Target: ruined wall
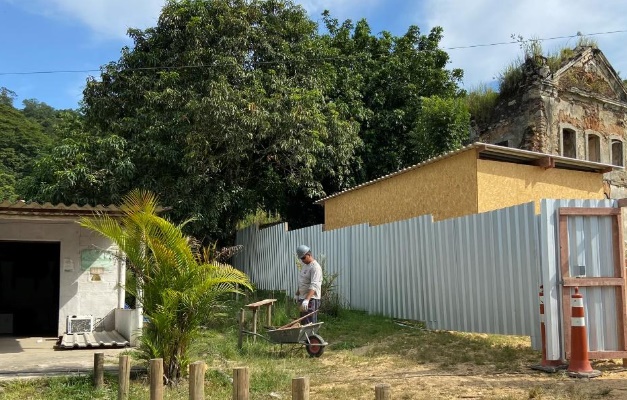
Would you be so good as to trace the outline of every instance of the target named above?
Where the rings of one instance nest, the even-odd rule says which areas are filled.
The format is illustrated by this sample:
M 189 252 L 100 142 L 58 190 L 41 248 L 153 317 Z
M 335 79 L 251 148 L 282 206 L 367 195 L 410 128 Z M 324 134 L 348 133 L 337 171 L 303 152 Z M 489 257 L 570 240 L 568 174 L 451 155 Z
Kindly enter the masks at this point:
M 627 164 L 625 142 L 627 142 L 627 103 L 619 80 L 611 67 L 596 49 L 592 51 L 584 51 L 566 67 L 555 78 L 551 75 L 544 79 L 539 72 L 534 76 L 527 77 L 515 95 L 502 99 L 494 112 L 491 124 L 482 128 L 480 136 L 481 141 L 489 143 L 497 143 L 508 140 L 508 146 L 557 155 L 572 156 L 565 149 L 563 134 L 564 129 L 574 132 L 575 158 L 623 166 Z M 623 171 L 614 171 L 605 175 L 609 194 L 613 198 L 627 197 L 627 173 Z M 613 154 L 612 141 L 619 141 L 620 153 Z M 595 151 L 590 148 L 598 145 L 598 160 Z M 596 142 L 598 136 L 598 144 L 590 145 L 589 138 Z
M 544 147 L 543 141 L 544 135 L 540 134 L 546 125 L 544 109 L 545 105 L 541 96 L 542 90 L 538 82 L 524 89 L 520 90 L 501 100 L 494 110 L 489 124 L 479 127 L 479 141 L 493 144 L 506 141 L 508 147 L 519 148 L 527 150 L 541 152 Z
M 325 218 L 325 231 L 363 223 L 377 225 L 427 214 L 431 214 L 437 220 L 477 213 L 476 154 L 474 150 L 464 152 L 423 166 L 348 192 L 324 202 Z

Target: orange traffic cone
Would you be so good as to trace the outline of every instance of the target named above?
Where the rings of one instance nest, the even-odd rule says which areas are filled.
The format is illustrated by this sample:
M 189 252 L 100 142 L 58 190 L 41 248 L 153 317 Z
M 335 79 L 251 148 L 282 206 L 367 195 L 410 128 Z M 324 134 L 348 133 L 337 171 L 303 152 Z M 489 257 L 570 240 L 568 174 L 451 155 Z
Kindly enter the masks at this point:
M 563 363 L 562 360 L 547 360 L 546 355 L 546 334 L 545 321 L 544 304 L 544 300 L 543 285 L 540 285 L 540 290 L 539 294 L 540 298 L 540 309 L 541 333 L 542 355 L 542 360 L 540 364 L 531 366 L 532 369 L 553 373 L 557 372 L 558 370 L 566 368 L 566 364 Z
M 601 372 L 597 370 L 593 370 L 588 358 L 588 348 L 583 297 L 579 292 L 578 287 L 575 287 L 575 292 L 572 296 L 571 303 L 572 308 L 571 321 L 571 341 L 570 362 L 567 371 L 568 375 L 572 377 L 590 378 L 600 376 Z

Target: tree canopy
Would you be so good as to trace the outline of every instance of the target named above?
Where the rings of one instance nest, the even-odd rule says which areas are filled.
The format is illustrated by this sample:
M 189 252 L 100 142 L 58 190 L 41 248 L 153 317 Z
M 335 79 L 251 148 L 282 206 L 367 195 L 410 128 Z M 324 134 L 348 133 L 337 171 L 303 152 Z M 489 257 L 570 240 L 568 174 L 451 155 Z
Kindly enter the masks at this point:
M 351 114 L 360 124 L 360 136 L 364 142 L 355 170 L 359 181 L 370 180 L 424 160 L 410 145 L 409 135 L 416 127 L 422 114 L 430 111 L 423 109 L 422 98 L 436 96 L 443 98 L 452 98 L 464 94 L 458 87 L 464 72 L 458 69 L 447 70 L 448 54 L 438 46 L 444 32 L 440 27 L 433 28 L 428 35 L 421 34 L 418 26 L 410 26 L 403 36 L 395 36 L 385 31 L 378 36 L 373 35 L 366 20 L 360 20 L 357 24 L 347 21 L 341 24 L 325 11 L 324 22 L 328 33 L 321 38 L 329 45 L 331 54 L 335 57 L 334 68 L 336 75 L 332 96 L 350 106 Z
M 130 188 L 143 188 L 156 192 L 165 204 L 173 207 L 173 219 L 196 218 L 190 226 L 193 232 L 217 238 L 230 234 L 237 220 L 260 208 L 284 216 L 293 228 L 321 222 L 322 208 L 313 205 L 314 200 L 417 162 L 425 155 L 418 150 L 411 136 L 430 124 L 447 124 L 446 119 L 424 119 L 426 98 L 448 99 L 460 96 L 461 70 L 447 70 L 448 55 L 438 47 L 443 33 L 440 27 L 423 36 L 415 25 L 400 37 L 387 32 L 373 36 L 366 21 L 340 23 L 325 11 L 322 28 L 309 18 L 303 8 L 285 0 L 182 0 L 166 2 L 155 28 L 128 30 L 134 46 L 123 48 L 121 58 L 102 67 L 100 76 L 89 79 L 84 93 L 82 116 L 64 116 L 59 125 L 59 146 L 38 162 L 33 178 L 25 191 L 33 199 L 96 203 L 117 202 Z M 44 117 L 47 110 L 35 101 L 25 105 L 32 117 Z M 422 135 L 436 152 L 445 141 L 434 135 Z M 437 108 L 455 107 L 455 102 L 441 101 Z M 437 132 L 460 132 L 444 128 Z

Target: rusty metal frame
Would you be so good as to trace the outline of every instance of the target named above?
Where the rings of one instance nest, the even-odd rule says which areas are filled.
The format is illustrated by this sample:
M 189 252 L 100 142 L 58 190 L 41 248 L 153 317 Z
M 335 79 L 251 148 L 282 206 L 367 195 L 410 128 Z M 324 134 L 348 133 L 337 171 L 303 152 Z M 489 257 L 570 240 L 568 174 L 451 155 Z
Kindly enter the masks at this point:
M 571 303 L 571 287 L 597 287 L 601 286 L 608 287 L 615 287 L 616 293 L 616 308 L 621 311 L 617 316 L 619 331 L 619 347 L 623 350 L 613 351 L 592 351 L 588 353 L 589 359 L 606 359 L 627 358 L 627 331 L 625 327 L 625 316 L 627 312 L 627 306 L 625 292 L 625 262 L 622 249 L 623 243 L 621 208 L 593 208 L 563 207 L 558 210 L 559 222 L 560 267 L 562 279 L 562 308 L 566 358 L 570 359 Z M 614 277 L 582 278 L 575 278 L 570 276 L 569 261 L 568 232 L 568 216 L 612 216 L 612 235 L 614 258 Z

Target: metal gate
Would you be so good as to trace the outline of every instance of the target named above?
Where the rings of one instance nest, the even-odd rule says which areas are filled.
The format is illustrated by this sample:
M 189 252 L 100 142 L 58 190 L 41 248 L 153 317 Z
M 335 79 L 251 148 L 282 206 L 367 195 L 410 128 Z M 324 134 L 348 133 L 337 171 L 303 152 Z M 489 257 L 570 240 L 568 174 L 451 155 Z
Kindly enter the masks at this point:
M 625 282 L 621 208 L 560 207 L 558 212 L 559 218 L 559 238 L 562 308 L 562 324 L 566 359 L 570 359 L 571 325 L 571 296 L 577 286 L 584 297 L 584 302 L 590 359 L 604 359 L 627 358 L 627 340 L 624 319 L 626 313 Z

